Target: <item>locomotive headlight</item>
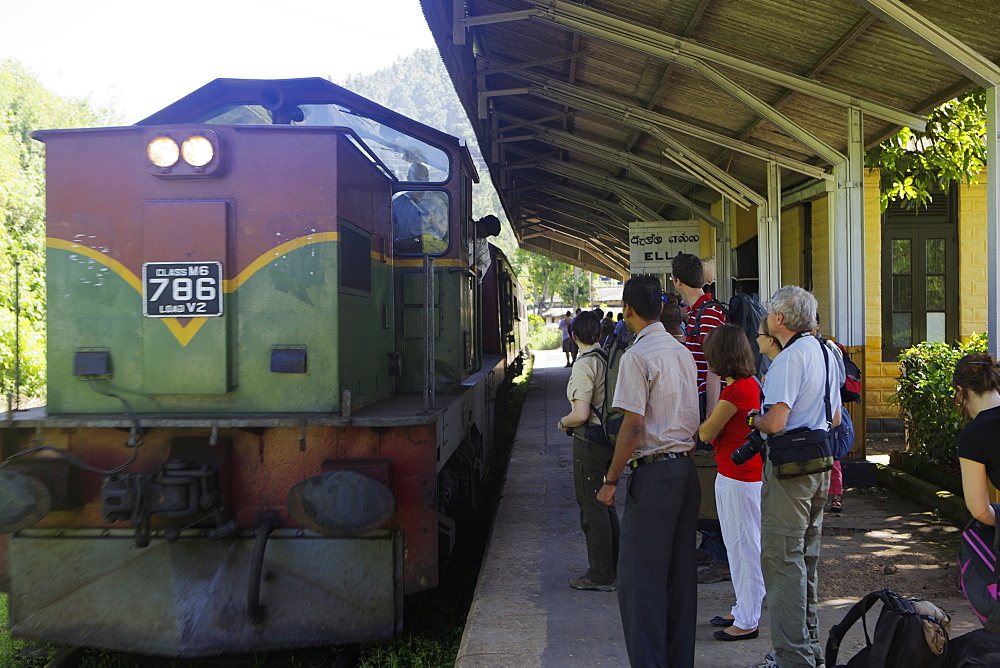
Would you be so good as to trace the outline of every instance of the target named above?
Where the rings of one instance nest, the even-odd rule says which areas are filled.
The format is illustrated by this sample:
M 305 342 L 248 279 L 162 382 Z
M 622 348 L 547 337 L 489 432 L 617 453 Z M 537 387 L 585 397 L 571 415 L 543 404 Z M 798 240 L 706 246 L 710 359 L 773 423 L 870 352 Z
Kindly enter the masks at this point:
M 161 136 L 150 141 L 147 147 L 147 155 L 150 161 L 159 168 L 167 168 L 173 166 L 178 160 L 180 156 L 180 150 L 176 142 L 169 137 Z
M 214 148 L 210 140 L 202 136 L 192 136 L 182 143 L 181 154 L 186 162 L 193 167 L 202 167 L 211 162 L 214 157 Z

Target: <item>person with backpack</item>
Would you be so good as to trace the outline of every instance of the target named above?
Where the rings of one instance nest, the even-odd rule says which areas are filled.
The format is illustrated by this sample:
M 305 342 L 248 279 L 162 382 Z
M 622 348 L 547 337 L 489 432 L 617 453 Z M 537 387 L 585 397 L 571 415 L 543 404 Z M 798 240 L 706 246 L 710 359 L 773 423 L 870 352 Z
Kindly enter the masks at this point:
M 723 306 L 703 290 L 705 279 L 701 260 L 694 254 L 679 253 L 672 258 L 672 278 L 675 288 L 683 301 L 688 307 L 685 331 L 685 343 L 695 359 L 698 375 L 698 395 L 700 420 L 704 421 L 714 408 L 718 401 L 722 386 L 722 382 L 718 375 L 710 371 L 704 355 L 703 346 L 705 338 L 713 329 L 727 323 L 727 318 Z M 699 529 L 702 533 L 701 556 L 710 565 L 698 573 L 698 582 L 703 584 L 729 580 L 730 574 L 728 556 L 716 510 L 707 504 L 707 518 L 704 512 L 699 516 Z M 706 474 L 701 477 L 705 488 L 702 495 L 714 495 L 714 474 L 715 465 L 712 460 L 711 446 L 700 442 L 696 447 L 697 465 Z
M 731 454 L 746 442 L 750 430 L 745 417 L 753 410 L 761 410 L 761 385 L 754 376 L 755 368 L 751 347 L 741 328 L 727 324 L 712 330 L 705 339 L 704 349 L 709 368 L 727 381 L 715 409 L 699 428 L 699 438 L 715 446 L 719 471 L 715 483 L 716 504 L 724 538 L 729 551 L 731 573 L 736 602 L 728 615 L 714 617 L 710 622 L 713 626 L 722 627 L 713 634 L 716 639 L 726 641 L 748 640 L 758 637 L 758 627 L 765 590 L 760 561 L 761 523 L 760 510 L 763 460 L 756 455 L 740 466 L 731 459 Z
M 612 459 L 614 448 L 605 436 L 598 413 L 593 409 L 605 403 L 606 354 L 597 342 L 603 318 L 591 311 L 580 313 L 573 321 L 572 334 L 581 352 L 573 366 L 567 386 L 567 396 L 572 407 L 570 412 L 559 421 L 558 428 L 573 435 L 573 471 L 576 500 L 580 509 L 580 522 L 586 541 L 589 568 L 584 575 L 568 579 L 572 589 L 610 592 L 616 589 L 615 585 L 620 529 L 616 509 L 599 502 L 596 497 Z

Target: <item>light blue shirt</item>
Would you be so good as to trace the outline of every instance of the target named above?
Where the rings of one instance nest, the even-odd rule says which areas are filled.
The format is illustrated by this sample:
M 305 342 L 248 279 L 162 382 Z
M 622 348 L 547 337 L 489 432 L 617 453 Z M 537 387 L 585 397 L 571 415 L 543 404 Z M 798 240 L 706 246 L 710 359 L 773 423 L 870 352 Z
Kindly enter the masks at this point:
M 763 386 L 765 406 L 769 407 L 783 402 L 790 408 L 785 431 L 802 427 L 824 430 L 828 428 L 824 401 L 824 361 L 821 345 L 816 338 L 806 334 L 779 353 L 770 366 Z M 839 388 L 842 383 L 837 355 L 828 348 L 829 384 L 826 391 L 830 394 L 831 418 L 841 404 Z

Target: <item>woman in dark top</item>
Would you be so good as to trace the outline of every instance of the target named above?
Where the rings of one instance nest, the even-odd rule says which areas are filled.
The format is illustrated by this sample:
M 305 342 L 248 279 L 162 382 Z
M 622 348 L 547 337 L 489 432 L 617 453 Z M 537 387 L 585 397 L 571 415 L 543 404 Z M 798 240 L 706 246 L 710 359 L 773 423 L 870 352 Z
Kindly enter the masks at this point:
M 958 436 L 958 454 L 961 467 L 963 490 L 967 508 L 975 518 L 988 525 L 996 525 L 997 519 L 990 503 L 988 482 L 1000 488 L 1000 443 L 997 438 L 1000 428 L 1000 371 L 994 358 L 985 352 L 964 356 L 957 364 L 953 378 L 955 389 L 955 402 L 961 412 L 971 420 Z

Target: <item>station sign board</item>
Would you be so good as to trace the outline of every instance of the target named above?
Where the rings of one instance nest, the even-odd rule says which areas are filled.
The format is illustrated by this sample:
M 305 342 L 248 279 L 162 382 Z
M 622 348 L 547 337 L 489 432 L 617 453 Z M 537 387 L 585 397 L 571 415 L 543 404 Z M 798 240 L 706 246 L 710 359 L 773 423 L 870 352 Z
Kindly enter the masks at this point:
M 699 256 L 700 248 L 700 222 L 696 220 L 685 221 L 648 221 L 629 223 L 629 242 L 630 270 L 632 274 L 669 274 L 671 270 L 671 259 L 679 253 L 688 253 Z
M 218 262 L 149 262 L 142 266 L 144 315 L 148 317 L 213 317 L 222 315 L 222 264 Z

